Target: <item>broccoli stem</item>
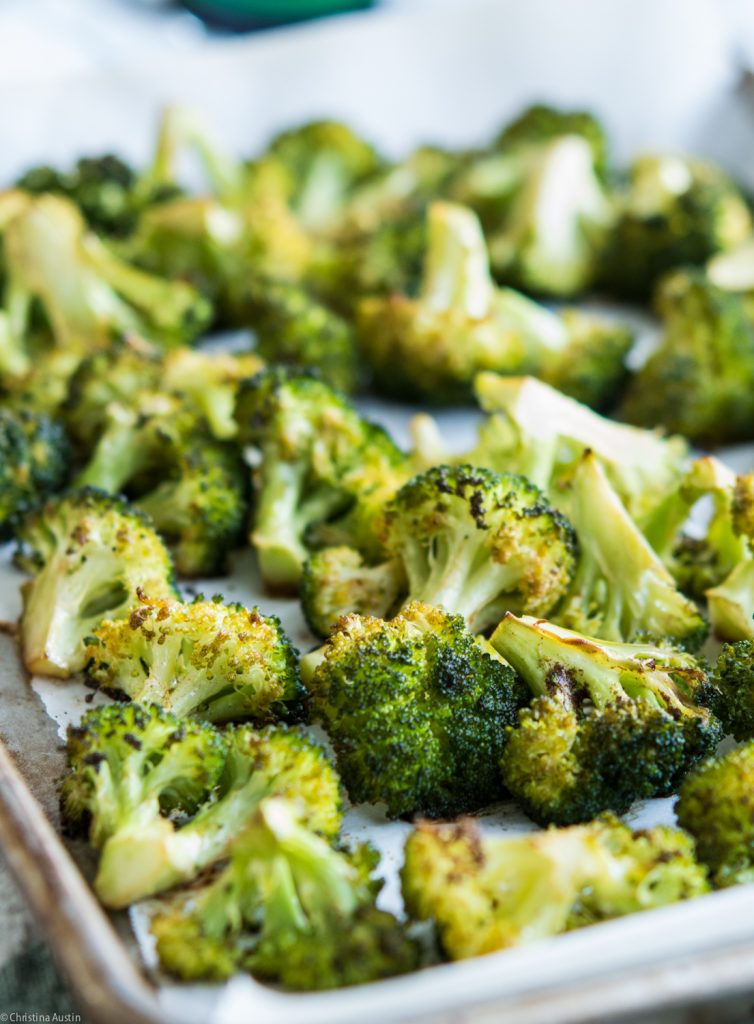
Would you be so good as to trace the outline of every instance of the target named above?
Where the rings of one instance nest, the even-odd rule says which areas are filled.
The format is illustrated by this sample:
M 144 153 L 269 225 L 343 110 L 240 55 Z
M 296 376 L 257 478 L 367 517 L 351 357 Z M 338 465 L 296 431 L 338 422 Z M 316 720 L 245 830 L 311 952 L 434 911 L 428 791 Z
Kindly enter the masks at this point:
M 428 212 L 428 240 L 422 284 L 421 301 L 434 311 L 463 310 L 471 319 L 481 319 L 488 315 L 493 300 L 495 288 L 490 274 L 486 245 L 479 221 L 472 212 L 458 205 L 447 203 L 433 203 Z
M 76 480 L 76 487 L 94 486 L 114 494 L 119 493 L 134 476 L 149 466 L 151 455 L 143 444 L 136 442 L 133 417 L 126 416 L 121 419 L 112 419 L 110 425 L 100 439 L 89 462 Z

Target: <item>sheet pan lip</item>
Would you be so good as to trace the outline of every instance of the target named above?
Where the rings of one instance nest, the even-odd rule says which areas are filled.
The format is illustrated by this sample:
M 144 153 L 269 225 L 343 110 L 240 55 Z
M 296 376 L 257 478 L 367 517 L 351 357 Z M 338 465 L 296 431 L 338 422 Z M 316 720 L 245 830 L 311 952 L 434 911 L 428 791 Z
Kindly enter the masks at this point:
M 754 884 L 710 895 L 694 901 L 584 929 L 533 946 L 432 968 L 406 977 L 334 993 L 284 995 L 255 985 L 254 1024 L 351 1024 L 355 1021 L 441 1021 L 460 1012 L 469 1021 L 505 1005 L 507 1021 L 589 1019 L 580 1012 L 598 991 L 601 1019 L 625 1012 L 688 1003 L 712 994 L 734 995 L 754 986 Z M 95 1024 L 191 1024 L 189 1016 L 172 1014 L 164 991 L 150 985 L 142 975 L 0 741 L 0 845 L 88 1018 Z M 243 996 L 243 980 L 230 981 L 213 1014 L 213 1024 L 248 1023 L 250 1004 Z M 641 964 L 652 948 L 673 943 L 673 924 L 693 940 L 664 953 L 656 962 Z M 613 941 L 633 943 L 635 963 L 607 966 Z M 550 981 L 532 983 L 532 967 L 546 962 Z M 516 975 L 518 988 L 500 983 Z M 582 988 L 581 1004 L 573 992 L 575 984 Z M 678 983 L 680 966 L 685 976 L 682 987 Z M 587 968 L 574 972 L 574 964 Z M 703 962 L 704 972 L 694 969 Z

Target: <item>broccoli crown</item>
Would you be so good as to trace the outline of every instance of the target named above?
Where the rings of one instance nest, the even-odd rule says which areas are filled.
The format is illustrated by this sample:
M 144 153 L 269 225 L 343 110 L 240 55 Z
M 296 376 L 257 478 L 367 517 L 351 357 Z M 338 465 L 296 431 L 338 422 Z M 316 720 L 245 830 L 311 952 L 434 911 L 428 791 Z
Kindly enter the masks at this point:
M 248 285 L 247 304 L 248 322 L 257 335 L 257 349 L 262 358 L 268 362 L 317 371 L 324 381 L 334 388 L 347 393 L 357 390 L 361 376 L 360 359 L 352 329 L 347 321 L 310 296 L 300 285 L 283 282 L 256 280 Z
M 466 466 L 440 466 L 429 470 L 406 483 L 387 506 L 385 513 L 386 549 L 404 565 L 410 597 L 464 616 L 470 628 L 478 633 L 496 624 L 506 610 L 547 614 L 567 590 L 573 575 L 577 552 L 575 535 L 569 522 L 550 505 L 540 490 L 523 477 Z
M 564 824 L 588 820 L 604 809 L 624 813 L 635 800 L 669 793 L 698 760 L 712 751 L 722 735 L 722 727 L 710 707 L 718 708 L 721 696 L 702 665 L 688 654 L 646 644 L 626 644 L 595 640 L 543 621 L 507 615 L 491 638 L 492 646 L 507 660 L 529 686 L 536 700 L 520 712 L 518 728 L 512 731 L 502 757 L 503 782 L 536 822 Z
M 588 142 L 593 152 L 595 168 L 600 176 L 604 176 L 607 163 L 607 140 L 603 127 L 592 113 L 581 111 L 564 111 L 545 104 L 535 104 L 525 110 L 502 130 L 495 143 L 496 147 L 502 150 L 541 145 L 567 135 L 581 136 Z
M 447 816 L 482 807 L 502 795 L 497 765 L 505 743 L 505 726 L 512 723 L 523 693 L 511 670 L 486 652 L 464 626 L 462 618 L 414 601 L 390 622 L 354 615 L 341 618 L 324 649 L 322 658 L 309 683 L 313 708 L 327 729 L 352 801 L 384 802 L 391 818 L 410 815 Z
M 64 677 L 83 668 L 86 660 L 84 640 L 104 619 L 125 616 L 139 604 L 139 592 L 147 593 L 154 599 L 169 598 L 176 594 L 171 556 L 147 519 L 132 509 L 124 499 L 91 488 L 70 491 L 48 500 L 42 507 L 28 515 L 18 529 L 20 564 L 36 576 L 23 586 L 23 609 L 20 626 L 24 662 L 30 672 Z
M 719 712 L 728 733 L 732 734 L 736 740 L 746 740 L 754 738 L 754 639 L 745 639 L 733 644 L 724 644 L 717 661 L 715 678 L 722 694 L 722 698 Z
M 272 140 L 268 153 L 282 164 L 290 177 L 291 187 L 290 199 L 297 217 L 308 230 L 318 232 L 325 231 L 337 224 L 347 199 L 355 187 L 380 169 L 381 161 L 373 147 L 343 123 L 332 121 L 314 121 L 283 132 Z
M 310 829 L 330 837 L 338 833 L 341 820 L 339 780 L 324 751 L 302 731 L 279 726 L 258 730 L 248 726 L 236 726 L 220 734 L 224 744 L 224 763 L 211 799 L 204 800 L 185 824 L 172 815 L 152 817 L 146 822 L 137 816 L 125 822 L 104 842 L 95 887 L 104 905 L 118 909 L 192 879 L 204 869 L 226 856 L 232 843 L 252 819 L 261 801 L 271 795 L 293 800 Z M 206 723 L 192 727 L 215 732 L 212 726 Z
M 105 705 L 86 712 L 78 726 L 70 726 L 67 739 L 68 771 L 61 789 L 61 810 L 68 826 L 85 829 L 92 845 L 99 849 L 119 830 L 137 825 L 145 827 L 162 814 L 172 813 L 193 814 L 216 790 L 224 767 L 225 745 L 219 732 L 198 723 L 183 722 L 160 706 Z
M 248 718 L 261 721 L 300 714 L 303 694 L 298 668 L 298 655 L 283 631 L 279 619 L 236 604 L 227 605 L 218 600 L 205 601 L 199 598 L 190 604 L 167 600 L 154 601 L 145 596 L 127 618 L 104 621 L 87 640 L 87 675 L 105 692 L 124 695 L 139 703 L 161 705 L 181 719 L 189 715 L 215 722 Z
M 700 161 L 669 155 L 647 155 L 639 158 L 629 170 L 627 183 L 617 194 L 618 216 L 601 263 L 601 281 L 612 290 L 628 298 L 648 297 L 656 280 L 665 272 L 675 267 L 701 265 L 717 251 L 733 248 L 752 232 L 752 220 L 745 199 L 737 187 L 721 169 Z
M 9 409 L 0 409 L 0 539 L 6 539 L 13 531 L 17 522 L 40 500 L 62 487 L 65 481 L 70 461 L 69 444 L 64 430 L 60 424 L 47 416 L 23 410 L 16 412 Z
M 720 756 L 710 758 L 685 780 L 680 790 L 675 810 L 679 824 L 694 837 L 698 858 L 708 867 L 713 885 L 723 887 L 754 880 L 754 808 L 752 781 L 754 770 L 754 744 L 748 742 Z
M 701 271 L 676 271 L 663 280 L 658 299 L 659 310 L 663 321 L 663 333 L 659 346 L 631 380 L 620 410 L 622 416 L 630 422 L 643 426 L 663 426 L 707 446 L 750 439 L 752 418 L 754 414 L 754 328 L 744 299 L 739 295 L 721 290 L 707 280 Z
M 185 282 L 164 279 L 139 270 L 111 252 L 97 236 L 88 231 L 78 208 L 65 198 L 50 193 L 28 199 L 28 205 L 6 224 L 3 241 L 8 277 L 8 307 L 14 311 L 13 332 L 24 335 L 34 299 L 42 306 L 57 345 L 85 352 L 108 346 L 111 337 L 134 332 L 167 346 L 194 340 L 207 326 L 212 316 L 209 303 Z
M 553 616 L 558 623 L 593 636 L 615 641 L 653 640 L 659 643 L 666 641 L 694 649 L 701 646 L 707 636 L 707 625 L 694 602 L 681 593 L 670 573 L 633 521 L 608 479 L 597 458 L 587 451 L 562 492 L 562 505 L 575 529 L 579 542 L 580 556 L 571 588 Z
M 491 416 L 481 427 L 479 445 L 467 458 L 495 470 L 521 473 L 551 494 L 557 480 L 571 472 L 587 450 L 593 452 L 631 515 L 640 523 L 667 494 L 676 488 L 683 474 L 688 445 L 681 437 L 663 437 L 656 433 L 618 423 L 603 417 L 544 383 L 530 377 L 509 378 L 486 372 L 475 379 L 475 389 L 480 405 Z
M 256 473 L 257 495 L 252 540 L 258 552 L 263 579 L 274 587 L 289 588 L 297 586 L 307 554 L 306 535 L 312 528 L 351 511 L 358 500 L 366 506 L 368 514 L 362 519 L 359 512 L 351 524 L 356 531 L 370 533 L 373 518 L 379 513 L 386 478 L 404 458 L 385 432 L 364 420 L 345 398 L 320 381 L 279 368 L 270 368 L 241 386 L 236 411 L 241 441 L 259 448 L 261 460 Z
M 402 877 L 403 894 L 410 917 L 434 921 L 444 952 L 452 959 L 461 959 L 535 941 L 597 921 L 657 907 L 705 894 L 709 889 L 703 869 L 695 862 L 691 839 L 675 829 L 661 827 L 636 833 L 609 814 L 588 824 L 512 837 L 482 837 L 476 824 L 469 820 L 447 825 L 421 824 L 407 839 Z
M 152 922 L 162 967 L 184 979 L 223 978 L 243 967 L 261 979 L 295 990 L 338 988 L 403 973 L 418 966 L 417 950 L 393 915 L 375 909 L 374 888 L 356 856 L 335 849 L 300 823 L 294 807 L 282 799 L 263 800 L 252 822 L 233 845 L 229 866 L 212 882 Z
M 300 589 L 301 606 L 307 623 L 313 632 L 322 637 L 327 637 L 340 617 L 347 613 L 386 618 L 394 612 L 406 591 L 406 580 L 400 560 L 395 559 L 373 566 L 366 565 L 361 554 L 353 548 L 341 546 L 326 548 L 313 553 L 304 565 Z

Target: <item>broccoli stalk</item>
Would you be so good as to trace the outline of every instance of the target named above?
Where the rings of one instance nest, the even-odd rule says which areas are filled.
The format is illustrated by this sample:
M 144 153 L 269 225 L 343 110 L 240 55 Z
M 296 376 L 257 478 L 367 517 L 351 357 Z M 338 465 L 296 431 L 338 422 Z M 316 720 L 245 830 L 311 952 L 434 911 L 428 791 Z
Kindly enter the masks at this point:
M 718 704 L 720 695 L 701 664 L 690 655 L 649 644 L 626 644 L 594 639 L 546 622 L 506 615 L 491 639 L 492 645 L 524 679 L 536 699 L 519 714 L 519 728 L 512 731 L 503 754 L 502 767 L 504 783 L 536 822 L 566 824 L 588 820 L 605 809 L 623 814 L 635 800 L 667 794 L 700 758 L 712 751 L 723 733 L 719 722 L 708 706 Z
M 249 826 L 233 845 L 230 864 L 214 882 L 151 922 L 162 967 L 186 980 L 225 978 L 242 967 L 260 978 L 292 990 L 339 988 L 405 972 L 417 966 L 417 950 L 393 915 L 377 910 L 374 903 L 376 888 L 354 856 L 338 851 L 302 825 L 293 806 L 280 798 L 263 800 Z

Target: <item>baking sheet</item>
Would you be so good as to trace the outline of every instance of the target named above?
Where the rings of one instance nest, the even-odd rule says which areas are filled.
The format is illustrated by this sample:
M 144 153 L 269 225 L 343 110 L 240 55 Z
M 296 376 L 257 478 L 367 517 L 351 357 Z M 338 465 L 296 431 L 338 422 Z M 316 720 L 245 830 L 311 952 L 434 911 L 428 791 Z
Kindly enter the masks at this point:
M 238 152 L 247 152 L 280 127 L 308 117 L 341 116 L 352 121 L 394 155 L 425 139 L 463 146 L 486 138 L 526 103 L 538 99 L 591 106 L 606 119 L 618 160 L 652 147 L 689 150 L 718 159 L 750 185 L 754 185 L 754 134 L 745 96 L 736 91 L 736 73 L 728 57 L 729 42 L 715 2 L 685 0 L 581 0 L 577 6 L 554 0 L 530 0 L 526 7 L 499 0 L 470 0 L 438 3 L 361 17 L 210 47 L 188 61 L 167 53 L 160 66 L 102 79 L 79 77 L 61 85 L 25 88 L 18 102 L 0 104 L 0 176 L 7 177 L 35 160 L 56 161 L 111 147 L 137 160 L 148 154 L 159 109 L 165 101 L 178 99 L 204 110 L 219 138 Z M 345 992 L 300 996 L 280 995 L 244 977 L 228 984 L 218 999 L 217 987 L 165 985 L 159 996 L 166 1013 L 191 1021 L 329 1024 L 394 1020 L 542 989 L 541 959 L 548 959 L 548 985 L 617 974 L 642 964 L 751 939 L 754 888 L 747 887 L 684 905 L 584 930 L 533 948 L 515 950 Z M 295 643 L 304 651 L 311 645 L 297 602 L 271 599 L 261 593 L 252 552 L 238 553 L 231 577 L 193 585 L 278 614 Z M 388 881 L 382 899 L 387 909 L 400 909 L 396 873 L 408 825 L 386 822 L 376 809 L 349 809 L 345 833 L 377 842 Z M 61 734 L 88 706 L 83 683 L 36 679 L 31 682 Z M 452 410 L 437 417 L 451 450 L 462 451 L 474 442 L 475 413 Z M 17 618 L 21 575 L 10 565 L 6 548 L 0 560 L 0 620 Z M 362 406 L 405 444 L 412 410 L 370 400 Z M 532 827 L 514 807 L 504 805 L 480 817 L 485 831 L 520 831 Z M 639 805 L 627 819 L 641 827 L 672 819 L 671 800 Z M 131 915 L 146 964 L 154 963 L 141 912 Z M 750 446 L 728 453 L 735 469 L 751 468 L 754 450 Z M 643 339 L 639 352 L 651 343 L 651 323 L 636 313 Z

